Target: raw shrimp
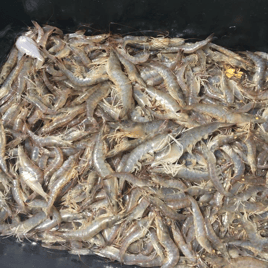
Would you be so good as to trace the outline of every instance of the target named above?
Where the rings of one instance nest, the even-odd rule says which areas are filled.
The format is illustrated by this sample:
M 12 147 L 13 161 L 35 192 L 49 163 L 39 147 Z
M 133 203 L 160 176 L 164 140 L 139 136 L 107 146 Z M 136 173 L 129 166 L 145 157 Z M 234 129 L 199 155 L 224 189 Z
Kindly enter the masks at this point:
M 110 53 L 110 57 L 109 57 L 106 69 L 110 79 L 111 79 L 118 89 L 121 96 L 121 98 L 123 105 L 123 109 L 121 112 L 121 116 L 122 118 L 129 115 L 129 114 L 133 107 L 133 103 L 132 88 L 131 84 L 129 80 L 124 73 L 121 68 L 119 60 L 116 55 L 115 52 L 111 51 Z
M 191 202 L 194 222 L 195 235 L 198 242 L 207 252 L 211 253 L 213 252 L 213 248 L 211 246 L 206 234 L 205 227 L 205 223 L 204 219 L 197 202 L 196 201 L 193 197 L 189 196 L 188 197 Z
M 7 60 L 3 66 L 1 70 L 0 77 L 0 84 L 2 84 L 10 73 L 14 66 L 15 66 L 17 59 L 18 51 L 14 46 L 11 50 Z
M 177 81 L 177 79 L 174 73 L 166 67 L 165 66 L 155 62 L 154 63 L 150 63 L 150 66 L 155 69 L 161 74 L 163 78 L 168 91 L 171 96 L 172 97 L 179 103 L 181 107 L 184 107 L 185 105 L 185 98 L 183 95 L 183 93 Z
M 163 262 L 162 266 L 160 266 L 164 268 L 171 267 L 176 267 L 174 266 L 178 263 L 180 256 L 178 248 L 172 239 L 169 234 L 169 231 L 167 227 L 164 223 L 160 216 L 156 216 L 155 222 L 156 222 L 157 231 L 157 235 L 160 243 L 162 244 L 165 249 L 167 255 Z
M 9 176 L 10 176 L 8 170 L 8 169 L 5 158 L 6 146 L 6 136 L 2 120 L 0 120 L 0 166 L 3 171 Z

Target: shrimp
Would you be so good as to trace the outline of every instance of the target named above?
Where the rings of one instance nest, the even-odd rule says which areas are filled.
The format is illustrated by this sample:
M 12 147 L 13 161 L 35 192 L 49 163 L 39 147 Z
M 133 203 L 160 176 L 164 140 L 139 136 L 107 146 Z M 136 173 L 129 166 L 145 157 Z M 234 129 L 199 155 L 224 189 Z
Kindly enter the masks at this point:
M 109 83 L 105 83 L 97 90 L 93 92 L 87 100 L 86 102 L 86 106 L 87 120 L 91 123 L 93 123 L 93 126 L 97 126 L 98 125 L 96 120 L 93 116 L 94 111 L 99 102 L 104 98 L 107 97 L 110 92 L 110 85 Z
M 96 219 L 90 223 L 85 226 L 84 226 L 77 230 L 73 230 L 68 232 L 62 233 L 58 232 L 54 234 L 56 234 L 68 240 L 88 241 L 88 240 L 92 238 L 103 230 L 111 227 L 115 224 L 124 219 L 125 215 L 123 214 L 119 214 L 115 216 L 104 216 Z
M 188 196 L 189 200 L 191 201 L 194 223 L 195 235 L 198 242 L 207 252 L 212 253 L 213 253 L 213 248 L 212 248 L 210 243 L 206 234 L 205 226 L 205 222 L 202 214 L 198 205 L 198 204 L 194 198 L 190 196 Z
M 154 217 L 151 217 L 153 216 L 149 214 L 149 216 L 137 221 L 137 225 L 136 223 L 135 228 L 130 234 L 126 235 L 125 239 L 122 242 L 122 244 L 120 250 L 120 258 L 122 262 L 124 259 L 124 255 L 127 249 L 132 243 L 145 236 L 149 229 L 151 224 L 154 219 Z
M 24 97 L 26 98 L 24 99 L 26 99 L 34 105 L 44 114 L 54 114 L 58 113 L 56 111 L 51 109 L 44 104 L 38 97 L 28 95 Z
M 0 166 L 3 171 L 9 176 L 10 176 L 6 162 L 5 158 L 6 146 L 6 136 L 2 120 L 0 120 Z
M 153 166 L 158 163 L 168 162 L 169 163 L 173 163 L 178 160 L 179 160 L 183 153 L 187 151 L 191 153 L 193 146 L 199 141 L 203 138 L 205 138 L 212 133 L 218 129 L 222 127 L 228 127 L 232 125 L 233 124 L 226 124 L 218 122 L 214 122 L 212 123 L 195 127 L 188 130 L 182 133 L 181 137 L 174 142 L 169 149 L 169 147 L 164 148 L 162 152 L 155 156 L 156 161 L 152 163 L 152 167 Z
M 141 178 L 136 177 L 133 175 L 129 173 L 125 172 L 115 172 L 111 174 L 104 177 L 105 180 L 110 178 L 111 177 L 117 177 L 121 179 L 125 180 L 137 187 L 150 187 L 154 185 L 148 181 L 140 179 Z
M 147 92 L 152 98 L 157 100 L 167 111 L 174 113 L 176 113 L 181 110 L 181 107 L 175 99 L 170 96 L 171 95 L 151 87 L 147 87 L 146 90 L 146 94 Z
M 264 121 L 261 117 L 252 115 L 250 114 L 242 114 L 234 112 L 233 112 L 225 107 L 218 104 L 217 105 L 197 103 L 190 106 L 185 107 L 185 109 L 189 110 L 193 110 L 212 117 L 215 118 L 221 122 L 231 123 L 236 124 L 242 124 L 251 122 L 254 123 L 261 123 Z
M 188 54 L 194 53 L 196 51 L 204 47 L 209 43 L 212 41 L 214 34 L 210 34 L 212 35 L 208 36 L 205 40 L 197 42 L 193 44 L 190 44 L 188 43 L 181 46 L 178 48 L 182 49 L 183 53 Z
M 147 141 L 138 146 L 133 150 L 131 152 L 127 161 L 126 165 L 124 169 L 124 172 L 132 172 L 139 160 L 141 160 L 144 155 L 148 153 L 153 153 L 153 152 L 161 150 L 168 142 L 168 140 L 166 136 L 166 134 L 160 134 L 156 136 L 151 140 Z
M 132 88 L 131 84 L 129 80 L 121 69 L 120 62 L 115 53 L 116 52 L 110 51 L 110 56 L 107 63 L 106 69 L 109 77 L 116 86 L 121 96 L 121 98 L 123 105 L 123 109 L 121 112 L 121 116 L 122 118 L 129 115 L 129 114 L 133 108 L 133 104 Z
M 1 87 L 1 93 L 3 92 L 7 92 L 10 88 L 13 82 L 19 74 L 23 67 L 25 60 L 26 62 L 26 58 L 24 55 L 17 64 L 15 68 L 9 74 L 4 82 Z
M 245 54 L 254 62 L 255 66 L 255 73 L 253 77 L 253 80 L 256 85 L 256 89 L 261 91 L 264 83 L 265 78 L 263 77 L 265 76 L 266 64 L 265 60 L 263 59 L 259 56 L 251 52 L 247 51 Z
M 196 253 L 192 250 L 191 246 L 186 243 L 181 233 L 181 232 L 177 226 L 173 221 L 171 227 L 171 228 L 174 239 L 174 240 L 176 244 L 180 249 L 186 258 L 191 262 L 196 263 L 197 259 L 197 257 Z
M 235 182 L 240 180 L 241 179 L 243 175 L 245 170 L 245 166 L 244 162 L 243 162 L 238 154 L 234 152 L 234 151 L 231 146 L 227 145 L 225 145 L 220 148 L 232 159 L 234 166 L 234 174 L 232 180 L 233 181 Z
M 251 169 L 253 175 L 257 174 L 256 173 L 257 168 L 256 157 L 256 145 L 254 140 L 253 137 L 252 133 L 250 132 L 248 135 L 246 140 L 245 143 L 247 147 L 248 151 L 247 155 L 247 159 Z
M 146 85 L 140 76 L 134 64 L 129 61 L 119 53 L 117 51 L 116 54 L 121 63 L 123 64 L 126 69 L 126 71 L 130 80 L 132 83 L 136 82 L 140 84 L 141 86 L 145 87 Z
M 19 180 L 16 178 L 17 179 L 13 179 L 13 185 L 11 189 L 12 191 L 12 195 L 15 201 L 18 205 L 19 206 L 19 210 L 23 212 L 26 211 L 25 202 L 26 200 L 24 194 L 21 189 L 20 186 Z
M 60 60 L 57 60 L 57 64 L 60 69 L 68 78 L 74 85 L 79 86 L 81 87 L 94 85 L 99 83 L 104 82 L 108 80 L 108 76 L 107 75 L 102 73 L 102 72 L 95 71 L 95 73 L 91 74 L 90 77 L 83 78 L 77 77 L 70 71 L 68 70 Z
M 112 169 L 109 164 L 105 162 L 105 158 L 103 150 L 103 140 L 102 142 L 103 134 L 103 127 L 102 127 L 97 138 L 96 144 L 95 144 L 92 157 L 93 159 L 93 164 L 98 174 L 103 178 L 110 175 L 114 173 Z M 116 200 L 117 200 L 118 187 L 118 183 L 117 178 L 113 176 L 109 179 L 104 181 L 104 186 L 105 186 L 109 201 L 110 201 L 115 211 L 117 210 L 117 204 Z
M 167 90 L 172 97 L 179 103 L 181 107 L 184 107 L 185 105 L 185 99 L 183 95 L 183 93 L 179 85 L 176 77 L 174 73 L 168 68 L 156 62 L 152 62 L 148 65 L 151 67 L 157 70 L 163 78 L 166 86 Z
M 160 267 L 166 268 L 171 267 L 175 267 L 179 260 L 180 256 L 178 248 L 172 239 L 169 234 L 169 231 L 167 227 L 159 216 L 156 216 L 155 223 L 156 223 L 157 231 L 157 235 L 160 242 L 163 246 L 165 249 L 167 255 L 163 262 L 162 266 Z
M 69 163 L 70 163 L 66 170 L 62 175 L 63 176 L 59 178 L 51 185 L 50 190 L 48 197 L 48 201 L 46 211 L 46 215 L 50 216 L 52 208 L 55 201 L 60 192 L 63 188 L 66 185 L 76 176 L 76 172 L 74 169 L 75 166 L 79 155 L 81 153 L 78 153 L 74 155 L 69 157 L 68 162 Z
M 37 213 L 30 218 L 24 221 L 11 229 L 12 233 L 13 232 L 19 237 L 26 234 L 40 224 L 46 220 L 46 214 L 42 211 Z
M 52 121 L 51 122 L 46 124 L 40 129 L 40 133 L 45 134 L 49 133 L 60 127 L 62 127 L 64 126 L 73 120 L 77 115 L 82 114 L 85 110 L 85 104 L 80 104 L 82 105 L 79 105 L 68 110 L 66 114 L 64 111 L 58 115 L 54 117 Z M 59 109 L 58 113 L 60 111 Z
M 72 142 L 64 140 L 57 136 L 53 136 L 41 137 L 36 135 L 28 129 L 27 128 L 27 132 L 33 141 L 37 146 L 41 148 L 44 147 L 70 147 L 72 146 Z
M 203 149 L 204 155 L 207 161 L 208 172 L 209 174 L 210 179 L 217 191 L 223 195 L 228 196 L 232 196 L 232 194 L 226 191 L 223 186 L 220 182 L 220 179 L 217 173 L 216 168 L 216 159 L 214 153 L 211 152 L 203 142 Z
M 0 75 L 0 84 L 2 84 L 10 73 L 13 68 L 15 65 L 17 61 L 18 52 L 17 48 L 13 47 L 11 50 L 7 60 L 3 66 Z
M 129 61 L 134 64 L 140 64 L 146 62 L 149 58 L 150 54 L 146 52 L 141 53 L 141 55 L 137 56 L 133 56 L 129 55 L 126 51 L 122 49 L 116 48 L 117 52 L 123 56 L 123 57 Z
M 24 151 L 22 147 L 20 145 L 18 148 L 18 155 L 20 167 L 25 171 L 31 174 L 32 174 L 34 180 L 41 182 L 43 181 L 43 172 L 32 162 Z
M 187 105 L 191 105 L 199 102 L 199 98 L 198 95 L 200 91 L 200 79 L 197 78 L 193 73 L 191 69 L 192 68 L 187 68 L 190 70 L 186 72 L 187 81 L 189 85 L 189 91 L 187 92 L 187 96 L 186 101 Z
M 181 214 L 179 214 L 174 210 L 168 206 L 160 199 L 156 197 L 150 196 L 146 196 L 146 199 L 160 210 L 166 217 L 176 220 L 180 221 L 186 218 L 185 217 L 185 216 Z
M 90 68 L 91 66 L 91 61 L 88 57 L 84 50 L 85 49 L 79 48 L 78 48 L 74 46 L 71 45 L 71 48 L 74 53 L 81 59 L 81 61 L 85 67 Z
M 234 92 L 233 92 L 231 87 L 230 87 L 228 82 L 227 79 L 227 78 L 224 72 L 222 73 L 221 82 L 221 91 L 224 93 L 225 97 L 227 103 L 230 104 L 234 103 Z
M 234 58 L 246 64 L 247 65 L 251 66 L 252 64 L 250 62 L 239 55 L 225 48 L 220 46 L 213 43 L 211 43 L 210 42 L 209 47 L 215 49 L 232 58 Z

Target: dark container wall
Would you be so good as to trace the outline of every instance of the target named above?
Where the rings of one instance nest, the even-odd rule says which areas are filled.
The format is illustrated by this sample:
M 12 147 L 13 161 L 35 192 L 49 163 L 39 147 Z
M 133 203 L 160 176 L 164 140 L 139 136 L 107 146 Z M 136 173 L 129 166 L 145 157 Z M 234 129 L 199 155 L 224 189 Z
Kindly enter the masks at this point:
M 249 1 L 245 0 L 167 0 L 158 1 L 154 0 L 22 0 L 0 0 L 1 5 L 0 12 L 0 64 L 5 60 L 8 52 L 19 34 L 26 30 L 28 26 L 32 26 L 31 20 L 35 20 L 40 24 L 46 23 L 57 26 L 67 32 L 74 31 L 79 28 L 87 28 L 87 34 L 90 35 L 108 32 L 120 34 L 147 35 L 167 35 L 171 37 L 179 37 L 190 38 L 194 41 L 204 38 L 212 33 L 216 34 L 214 42 L 234 50 L 268 51 L 268 0 Z M 13 238 L 0 239 L 0 268 L 11 267 L 15 268 L 28 267 L 36 267 L 40 268 L 51 267 L 63 268 L 76 267 L 125 267 L 117 263 L 110 263 L 98 257 L 88 256 L 79 256 L 70 255 L 66 252 L 44 249 L 39 244 L 35 245 L 27 241 L 20 243 Z

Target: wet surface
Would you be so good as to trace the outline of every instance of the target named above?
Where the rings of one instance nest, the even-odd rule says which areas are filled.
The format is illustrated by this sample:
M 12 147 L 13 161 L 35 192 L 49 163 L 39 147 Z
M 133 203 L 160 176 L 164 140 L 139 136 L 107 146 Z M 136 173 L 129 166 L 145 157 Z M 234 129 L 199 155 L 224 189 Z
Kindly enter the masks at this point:
M 66 32 L 71 32 L 77 29 L 86 29 L 88 35 L 109 32 L 114 34 L 149 35 L 164 35 L 176 37 L 192 38 L 193 41 L 202 39 L 213 33 L 215 34 L 215 43 L 236 50 L 268 51 L 268 2 L 264 0 L 249 1 L 241 0 L 211 0 L 207 1 L 187 0 L 168 0 L 164 1 L 148 0 L 116 0 L 7 0 L 1 5 L 0 14 L 0 65 L 4 62 L 9 51 L 16 39 L 28 26 L 32 26 L 31 20 L 35 20 L 40 24 L 48 24 L 57 26 Z M 40 268 L 45 267 L 77 267 L 125 267 L 120 264 L 108 262 L 99 257 L 93 256 L 73 256 L 64 251 L 59 251 L 42 248 L 39 244 L 34 244 L 25 240 L 22 244 L 13 238 L 0 239 L 0 268 L 36 267 Z

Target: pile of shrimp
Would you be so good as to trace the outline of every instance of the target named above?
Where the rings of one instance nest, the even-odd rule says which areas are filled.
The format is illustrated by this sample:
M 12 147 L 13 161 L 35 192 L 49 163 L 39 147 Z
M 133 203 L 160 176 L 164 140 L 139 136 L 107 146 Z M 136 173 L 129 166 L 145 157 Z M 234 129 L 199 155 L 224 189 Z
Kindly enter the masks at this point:
M 119 36 L 107 34 L 86 36 L 84 31 L 65 34 L 58 28 L 33 22 L 34 26 L 18 38 L 1 70 L 0 77 L 0 236 L 14 236 L 20 240 L 25 239 L 39 241 L 43 247 L 68 251 L 72 254 L 85 255 L 95 254 L 112 261 L 144 267 L 268 267 L 268 188 L 266 184 L 268 164 L 268 71 L 267 66 L 268 54 L 261 52 L 234 52 L 212 43 L 212 35 L 203 40 L 192 43 L 180 38 L 136 36 Z

